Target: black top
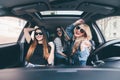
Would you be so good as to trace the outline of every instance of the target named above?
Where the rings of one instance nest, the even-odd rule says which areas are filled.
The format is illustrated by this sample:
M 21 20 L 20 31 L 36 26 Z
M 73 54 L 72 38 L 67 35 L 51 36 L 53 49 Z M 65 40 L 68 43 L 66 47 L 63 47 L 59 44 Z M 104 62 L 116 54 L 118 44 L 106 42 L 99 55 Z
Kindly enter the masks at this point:
M 29 62 L 33 64 L 46 65 L 47 64 L 47 60 L 43 57 L 43 45 L 41 44 L 37 44 L 37 45 L 34 51 L 32 56 L 30 58 Z

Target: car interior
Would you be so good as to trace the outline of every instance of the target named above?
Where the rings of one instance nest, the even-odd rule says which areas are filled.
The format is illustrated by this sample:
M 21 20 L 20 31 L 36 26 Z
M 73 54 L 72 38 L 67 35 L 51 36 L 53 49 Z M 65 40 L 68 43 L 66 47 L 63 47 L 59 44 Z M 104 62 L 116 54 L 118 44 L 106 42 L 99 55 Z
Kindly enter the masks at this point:
M 65 79 L 73 80 L 71 79 L 77 80 L 81 79 L 82 80 L 112 80 L 118 80 L 120 77 L 119 78 L 120 69 L 119 71 L 120 65 L 120 48 L 120 40 L 114 40 L 106 41 L 96 23 L 96 20 L 111 16 L 115 16 L 120 15 L 120 1 L 118 0 L 9 0 L 11 1 L 0 0 L 0 17 L 9 16 L 20 18 L 26 20 L 27 22 L 24 27 L 24 28 L 28 27 L 32 27 L 33 28 L 36 26 L 44 28 L 47 34 L 48 40 L 53 41 L 54 33 L 55 35 L 55 30 L 57 26 L 62 26 L 64 29 L 78 19 L 84 19 L 86 23 L 90 26 L 90 29 L 92 33 L 92 39 L 94 43 L 92 44 L 94 45 L 89 57 L 88 58 L 87 62 L 87 66 L 84 67 L 80 66 L 48 66 L 42 67 L 38 66 L 30 68 L 25 68 L 25 57 L 27 52 L 30 45 L 26 43 L 26 41 L 24 37 L 23 28 L 22 30 L 17 41 L 17 42 L 10 43 L 4 44 L 0 44 L 0 80 L 31 80 L 35 79 L 36 80 L 41 79 L 48 80 L 46 79 L 54 80 L 58 79 L 67 80 Z M 47 75 L 51 76 L 49 77 L 45 76 Z M 58 12 L 56 11 L 60 12 L 62 13 L 56 13 Z M 71 11 L 75 13 L 71 13 L 71 12 Z M 65 12 L 68 11 L 68 13 Z

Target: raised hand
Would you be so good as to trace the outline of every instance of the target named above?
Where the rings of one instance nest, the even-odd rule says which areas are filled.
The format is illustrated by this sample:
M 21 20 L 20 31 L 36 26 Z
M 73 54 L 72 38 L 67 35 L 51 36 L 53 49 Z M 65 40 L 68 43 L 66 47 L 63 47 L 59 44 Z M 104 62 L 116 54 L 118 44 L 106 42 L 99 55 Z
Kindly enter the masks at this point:
M 82 19 L 79 19 L 72 24 L 74 25 L 77 26 L 75 25 L 79 25 L 86 22 Z

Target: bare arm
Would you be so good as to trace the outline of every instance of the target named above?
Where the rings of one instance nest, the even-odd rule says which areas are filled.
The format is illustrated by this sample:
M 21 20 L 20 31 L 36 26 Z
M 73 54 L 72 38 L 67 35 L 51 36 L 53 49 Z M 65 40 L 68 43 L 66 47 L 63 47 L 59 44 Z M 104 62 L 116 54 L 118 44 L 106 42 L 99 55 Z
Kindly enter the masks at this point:
M 52 64 L 53 66 L 54 62 L 54 51 L 55 47 L 54 49 L 54 43 L 52 42 L 50 42 L 48 43 L 51 48 L 49 57 L 48 58 L 48 64 Z
M 24 28 L 24 35 L 27 42 L 28 43 L 30 43 L 31 37 L 29 33 L 30 32 L 36 29 L 32 28 Z

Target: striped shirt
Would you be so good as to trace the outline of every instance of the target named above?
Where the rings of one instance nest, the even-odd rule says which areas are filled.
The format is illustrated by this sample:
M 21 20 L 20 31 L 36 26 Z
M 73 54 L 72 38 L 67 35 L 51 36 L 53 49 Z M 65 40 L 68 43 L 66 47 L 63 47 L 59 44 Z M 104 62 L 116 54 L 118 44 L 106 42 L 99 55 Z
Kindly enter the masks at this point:
M 54 41 L 56 48 L 56 52 L 58 53 L 62 53 L 63 52 L 63 48 L 61 40 L 59 37 L 56 37 Z

